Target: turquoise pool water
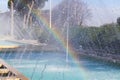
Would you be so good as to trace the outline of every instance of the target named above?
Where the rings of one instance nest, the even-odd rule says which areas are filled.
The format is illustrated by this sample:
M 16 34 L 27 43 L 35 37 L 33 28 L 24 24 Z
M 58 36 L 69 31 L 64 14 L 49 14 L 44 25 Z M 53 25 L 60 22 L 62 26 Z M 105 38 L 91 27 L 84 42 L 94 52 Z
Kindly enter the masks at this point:
M 120 80 L 120 68 L 118 67 L 108 65 L 105 63 L 99 62 L 84 58 L 80 58 L 79 60 L 81 64 L 79 67 L 72 58 L 69 58 L 69 62 L 67 65 L 65 59 L 65 54 L 58 53 L 46 52 L 39 53 L 31 52 L 30 52 L 28 53 L 9 53 L 0 54 L 0 57 L 7 61 L 8 63 L 16 68 L 31 80 Z

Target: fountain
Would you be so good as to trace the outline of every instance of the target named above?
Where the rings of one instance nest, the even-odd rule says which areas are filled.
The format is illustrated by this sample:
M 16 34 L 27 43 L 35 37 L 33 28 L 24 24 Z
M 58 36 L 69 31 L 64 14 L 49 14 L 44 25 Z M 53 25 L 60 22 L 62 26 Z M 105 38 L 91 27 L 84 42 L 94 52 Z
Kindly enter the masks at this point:
M 66 63 L 68 63 L 69 57 L 69 27 L 67 25 L 67 42 L 66 55 Z
M 11 9 L 11 37 L 15 38 L 14 37 L 14 12 L 13 7 L 14 5 L 12 1 L 11 2 L 11 6 L 12 4 Z
M 79 1 L 77 0 L 65 0 L 68 1 L 67 5 L 63 6 L 65 5 L 60 6 L 60 11 L 58 7 L 55 7 L 57 15 L 55 15 L 54 11 L 52 12 L 53 8 L 52 3 L 53 5 L 52 0 L 50 0 L 50 6 L 49 4 L 50 9 L 46 13 L 47 15 L 42 16 L 44 10 L 33 10 L 32 12 L 33 2 L 29 7 L 30 11 L 28 11 L 28 14 L 23 16 L 23 21 L 20 22 L 21 18 L 16 19 L 16 17 L 20 17 L 18 16 L 12 16 L 15 14 L 12 5 L 11 8 L 11 36 L 15 37 L 15 30 L 19 31 L 20 29 L 24 28 L 24 30 L 27 29 L 25 32 L 26 34 L 23 34 L 24 32 L 20 32 L 19 36 L 23 36 L 19 40 L 15 39 L 8 42 L 4 42 L 8 45 L 19 45 L 16 47 L 21 49 L 20 50 L 14 49 L 17 51 L 12 51 L 7 48 L 4 52 L 1 52 L 0 57 L 1 58 L 3 59 L 8 63 L 15 68 L 20 71 L 20 73 L 12 68 L 10 67 L 10 74 L 12 75 L 19 80 L 18 78 L 23 77 L 22 80 L 28 80 L 26 77 L 27 77 L 31 80 L 119 80 L 120 78 L 120 71 L 119 67 L 116 67 L 112 64 L 102 61 L 93 58 L 95 56 L 101 55 L 105 57 L 104 55 L 100 54 L 99 50 L 103 53 L 105 52 L 102 49 L 101 43 L 100 41 L 105 39 L 105 36 L 102 40 L 102 38 L 98 39 L 103 34 L 99 32 L 97 33 L 95 32 L 100 31 L 95 28 L 90 29 L 81 27 L 76 28 L 75 25 L 71 30 L 71 26 L 73 19 L 72 20 L 70 19 L 74 17 L 74 15 L 80 15 L 76 13 L 78 8 L 77 3 L 75 4 L 74 9 L 73 15 L 69 15 L 71 14 L 71 10 L 73 10 L 72 5 L 74 5 L 74 4 L 70 3 L 70 1 Z M 44 37 L 49 37 L 39 41 L 43 41 L 43 43 L 38 42 L 35 40 L 28 40 L 32 37 L 36 37 L 43 32 L 40 31 L 40 34 L 38 29 L 43 29 L 47 32 L 47 36 Z M 98 43 L 97 43 L 99 48 L 100 46 L 100 50 L 93 49 L 96 45 L 92 39 L 90 38 L 94 37 Z M 39 34 L 35 35 L 33 35 L 30 29 L 32 29 L 33 30 L 37 25 L 37 29 L 34 33 L 38 31 Z M 1 68 L 9 69 L 6 65 L 7 64 L 3 64 Z M 60 12 L 63 14 L 59 15 L 58 14 L 59 12 L 66 9 L 67 8 L 71 8 L 66 11 Z M 75 48 L 78 50 L 79 54 L 78 55 L 76 59 L 76 56 L 77 52 L 73 50 Z M 16 26 L 16 20 L 19 20 L 17 26 L 19 26 L 17 30 Z M 33 21 L 36 20 L 34 24 L 31 19 L 31 14 L 33 17 Z M 32 23 L 31 28 L 28 26 Z M 107 32 L 107 28 L 104 32 L 103 30 L 104 33 Z M 72 43 L 75 43 L 74 41 L 76 41 L 75 46 Z M 84 52 L 84 54 L 79 52 L 82 51 Z M 58 51 L 56 47 L 60 48 L 59 49 Z M 8 72 L 7 69 L 6 71 L 2 71 L 4 72 Z M 23 27 L 21 28 L 21 22 Z M 62 32 L 61 28 L 61 25 L 63 30 Z M 113 54 L 107 54 L 109 56 Z M 106 46 L 107 51 L 109 51 L 109 48 L 108 50 Z M 71 34 L 74 32 L 75 32 L 75 34 Z M 98 38 L 98 33 L 100 33 Z M 55 17 L 55 22 L 54 19 L 54 15 Z M 31 20 L 31 23 L 28 22 Z M 88 35 L 92 35 L 92 37 L 90 36 Z M 91 57 L 88 56 L 92 56 L 92 59 Z M 62 15 L 65 14 L 65 16 Z M 29 34 L 29 38 L 28 35 L 26 35 Z M 73 39 L 73 42 L 71 40 Z M 2 72 L 1 69 L 0 72 Z M 25 77 L 23 75 L 27 76 Z M 46 34 L 41 34 L 44 35 Z M 77 42 L 78 39 L 78 44 Z M 72 31 L 73 28 L 73 32 Z

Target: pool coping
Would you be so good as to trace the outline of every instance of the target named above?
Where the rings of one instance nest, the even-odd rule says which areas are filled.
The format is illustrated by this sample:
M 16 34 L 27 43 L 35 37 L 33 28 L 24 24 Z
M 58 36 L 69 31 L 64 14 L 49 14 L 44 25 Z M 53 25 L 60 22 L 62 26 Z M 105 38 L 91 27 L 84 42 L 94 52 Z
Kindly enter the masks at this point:
M 14 68 L 5 62 L 4 60 L 0 59 L 0 63 L 6 67 L 7 67 L 8 70 L 15 74 L 15 77 L 20 78 L 22 80 L 30 80 L 28 78 L 24 76 L 24 75 Z

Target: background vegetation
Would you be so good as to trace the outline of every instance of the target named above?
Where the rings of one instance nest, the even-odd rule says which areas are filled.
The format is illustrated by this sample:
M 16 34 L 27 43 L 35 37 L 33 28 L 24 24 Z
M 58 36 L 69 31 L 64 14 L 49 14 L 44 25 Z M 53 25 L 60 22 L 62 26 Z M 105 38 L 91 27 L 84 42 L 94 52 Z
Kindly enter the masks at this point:
M 70 41 L 75 48 L 79 49 L 80 47 L 81 45 L 84 50 L 102 51 L 109 51 L 111 53 L 120 53 L 120 49 L 119 51 L 120 45 L 120 26 L 116 24 L 112 23 L 113 24 L 106 24 L 99 27 L 73 27 L 75 28 L 71 27 L 70 32 Z

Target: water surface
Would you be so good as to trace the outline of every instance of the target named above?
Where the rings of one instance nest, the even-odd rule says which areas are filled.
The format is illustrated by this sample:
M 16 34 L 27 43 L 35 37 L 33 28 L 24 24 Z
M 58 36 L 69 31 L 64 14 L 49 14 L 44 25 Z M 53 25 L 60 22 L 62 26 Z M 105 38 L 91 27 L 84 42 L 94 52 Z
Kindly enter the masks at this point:
M 1 58 L 2 58 L 8 62 L 8 63 L 16 68 L 31 80 L 119 80 L 120 78 L 120 68 L 117 68 L 113 66 L 108 65 L 105 63 L 100 62 L 91 60 L 90 59 L 82 58 L 79 59 L 80 63 L 80 65 L 76 64 L 74 60 L 75 59 L 69 58 L 69 63 L 66 63 L 65 58 L 65 54 L 61 53 L 44 52 L 38 53 L 32 52 L 28 52 L 30 53 L 6 53 L 0 54 Z

